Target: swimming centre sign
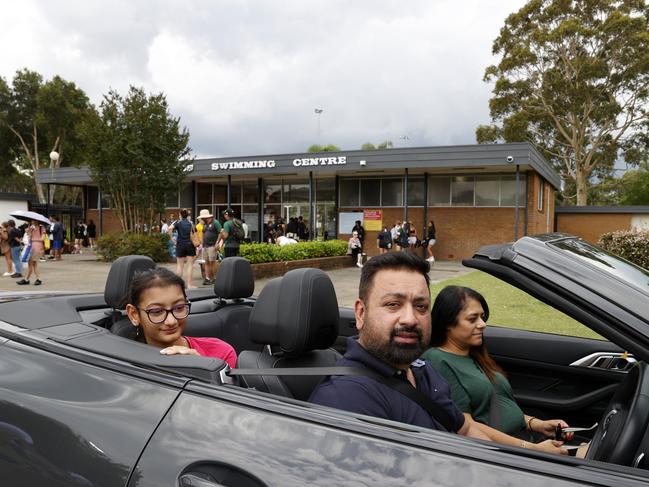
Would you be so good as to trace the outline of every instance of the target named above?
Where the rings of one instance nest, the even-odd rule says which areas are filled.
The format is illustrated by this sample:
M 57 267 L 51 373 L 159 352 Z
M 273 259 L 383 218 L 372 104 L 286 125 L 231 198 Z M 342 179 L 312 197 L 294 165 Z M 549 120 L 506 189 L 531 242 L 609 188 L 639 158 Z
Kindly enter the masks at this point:
M 225 171 L 238 169 L 251 170 L 273 168 L 278 167 L 276 160 L 257 160 L 239 161 L 213 162 L 210 167 L 212 171 Z M 292 167 L 298 167 L 322 166 L 341 165 L 347 165 L 347 156 L 338 156 L 336 157 L 321 157 L 297 158 L 292 160 Z

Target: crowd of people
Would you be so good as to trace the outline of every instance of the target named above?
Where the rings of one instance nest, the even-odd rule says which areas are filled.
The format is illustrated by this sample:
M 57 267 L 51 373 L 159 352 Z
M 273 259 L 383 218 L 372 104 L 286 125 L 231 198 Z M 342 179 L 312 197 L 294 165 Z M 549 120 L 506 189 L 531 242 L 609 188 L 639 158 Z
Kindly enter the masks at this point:
M 433 248 L 436 242 L 436 231 L 433 219 L 429 221 L 426 228 L 425 239 L 418 239 L 416 227 L 411 221 L 404 220 L 396 222 L 393 227 L 389 229 L 388 226 L 383 226 L 381 231 L 377 235 L 377 247 L 379 250 L 379 254 L 385 254 L 392 250 L 399 251 L 407 250 L 412 252 L 419 247 L 425 246 L 427 253 L 427 259 L 431 264 L 435 262 Z M 354 262 L 359 268 L 363 268 L 363 258 L 366 254 L 365 250 L 365 230 L 360 220 L 357 220 L 351 231 L 351 236 L 348 241 L 348 250 L 347 254 L 352 256 Z
M 14 219 L 3 222 L 0 227 L 0 251 L 4 257 L 7 269 L 1 276 L 15 278 L 18 285 L 27 285 L 31 283 L 31 276 L 35 278 L 33 285 L 42 285 L 39 263 L 47 260 L 60 261 L 64 249 L 68 242 L 66 229 L 59 215 L 49 217 L 49 224 L 39 220 L 33 220 L 17 225 Z M 74 244 L 70 246 L 70 253 L 77 253 L 81 254 L 84 247 L 94 249 L 96 244 L 96 227 L 92 219 L 87 222 L 83 221 L 78 221 L 73 228 Z

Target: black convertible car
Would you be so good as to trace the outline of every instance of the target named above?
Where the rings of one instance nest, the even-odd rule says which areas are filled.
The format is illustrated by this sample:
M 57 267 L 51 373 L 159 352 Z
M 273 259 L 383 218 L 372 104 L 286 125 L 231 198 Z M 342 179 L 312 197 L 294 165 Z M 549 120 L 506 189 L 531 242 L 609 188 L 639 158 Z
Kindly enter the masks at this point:
M 123 311 L 125 291 L 133 271 L 155 265 L 148 257 L 134 256 L 119 259 L 111 268 L 104 295 L 3 296 L 0 305 L 0 480 L 5 486 L 139 486 L 440 485 L 445 486 L 532 485 L 648 485 L 649 477 L 649 272 L 569 235 L 549 234 L 480 249 L 465 265 L 489 273 L 521 289 L 594 330 L 607 340 L 587 339 L 489 326 L 486 345 L 508 375 L 522 408 L 541 417 L 562 417 L 575 426 L 599 425 L 584 440 L 592 440 L 586 459 L 552 456 L 327 408 L 304 402 L 321 377 L 315 367 L 332 366 L 345 347 L 345 337 L 356 334 L 353 311 L 338 307 L 332 284 L 322 271 L 302 268 L 270 281 L 255 300 L 251 268 L 244 259 L 226 259 L 220 268 L 214 290 L 193 291 L 186 335 L 219 337 L 234 345 L 239 355 L 238 369 L 232 370 L 221 360 L 190 356 L 161 356 L 156 349 L 135 341 Z

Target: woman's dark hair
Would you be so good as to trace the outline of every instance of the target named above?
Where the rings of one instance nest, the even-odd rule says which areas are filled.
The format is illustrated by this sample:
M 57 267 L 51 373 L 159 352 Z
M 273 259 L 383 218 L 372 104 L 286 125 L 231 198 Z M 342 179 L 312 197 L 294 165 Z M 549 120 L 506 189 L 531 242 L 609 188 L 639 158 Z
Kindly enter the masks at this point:
M 482 295 L 471 288 L 458 286 L 447 286 L 440 291 L 435 300 L 431 313 L 431 347 L 437 347 L 443 345 L 447 339 L 448 329 L 456 326 L 459 314 L 464 308 L 469 299 L 474 299 L 480 303 L 484 311 L 483 320 L 487 321 L 489 317 L 489 309 L 486 301 Z M 495 372 L 505 375 L 503 370 L 490 356 L 483 341 L 481 345 L 470 349 L 469 354 L 480 366 L 491 382 L 495 382 Z
M 182 209 L 180 213 L 182 218 L 184 219 L 187 218 L 188 214 L 188 211 L 186 209 Z
M 133 277 L 130 284 L 128 294 L 128 303 L 138 307 L 142 293 L 148 289 L 155 288 L 160 288 L 172 286 L 179 286 L 184 297 L 186 298 L 185 283 L 183 279 L 171 271 L 163 267 L 157 267 L 143 271 L 136 272 Z M 137 340 L 144 342 L 145 340 L 143 334 L 138 334 Z

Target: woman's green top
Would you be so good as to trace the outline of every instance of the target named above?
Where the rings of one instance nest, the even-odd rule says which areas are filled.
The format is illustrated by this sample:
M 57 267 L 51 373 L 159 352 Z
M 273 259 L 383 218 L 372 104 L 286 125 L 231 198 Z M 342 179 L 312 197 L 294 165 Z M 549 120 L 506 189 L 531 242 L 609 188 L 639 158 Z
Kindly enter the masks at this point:
M 432 365 L 446 380 L 449 384 L 451 389 L 451 397 L 461 411 L 471 414 L 476 421 L 493 426 L 489 424 L 492 395 L 496 393 L 495 402 L 499 408 L 499 415 L 500 425 L 498 429 L 508 434 L 515 434 L 526 428 L 523 412 L 517 404 L 513 396 L 513 392 L 510 384 L 502 374 L 496 373 L 495 384 L 491 382 L 473 358 L 446 352 L 437 348 L 431 348 L 423 354 L 422 358 L 429 361 Z

